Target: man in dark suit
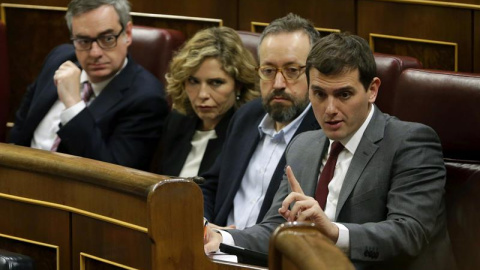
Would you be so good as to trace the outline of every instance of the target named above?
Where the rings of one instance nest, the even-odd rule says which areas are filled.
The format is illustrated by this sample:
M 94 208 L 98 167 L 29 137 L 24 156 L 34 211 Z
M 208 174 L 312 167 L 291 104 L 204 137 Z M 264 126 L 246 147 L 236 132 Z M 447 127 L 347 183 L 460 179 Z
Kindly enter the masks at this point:
M 444 198 L 445 170 L 439 138 L 431 128 L 421 124 L 405 122 L 383 113 L 373 104 L 376 98 L 380 81 L 375 75 L 375 61 L 366 41 L 359 37 L 346 34 L 331 34 L 314 45 L 307 61 L 307 70 L 309 77 L 309 97 L 317 120 L 323 130 L 306 132 L 293 139 L 286 152 L 287 165 L 286 174 L 274 199 L 273 204 L 262 223 L 242 231 L 236 230 L 218 233 L 211 232 L 209 240 L 205 247 L 207 251 L 217 250 L 219 241 L 233 242 L 237 245 L 267 252 L 269 238 L 274 229 L 284 221 L 310 221 L 316 223 L 327 237 L 347 254 L 357 269 L 452 269 L 453 263 L 449 239 L 447 234 Z M 330 168 L 333 173 L 328 181 L 321 183 Z
M 266 28 L 260 39 L 259 50 L 259 63 L 260 87 L 262 98 L 243 105 L 235 114 L 230 123 L 222 151 L 211 169 L 202 175 L 207 181 L 201 186 L 204 197 L 204 215 L 210 222 L 220 226 L 233 225 L 240 229 L 258 223 L 269 208 L 282 177 L 285 164 L 284 151 L 291 138 L 304 131 L 319 128 L 308 101 L 307 83 L 304 71 L 307 56 L 312 44 L 318 39 L 318 33 L 308 21 L 296 15 L 291 14 L 274 21 Z
M 38 78 L 29 88 L 16 115 L 15 125 L 10 134 L 10 143 L 48 150 L 56 151 L 142 169 L 147 169 L 160 134 L 164 119 L 168 111 L 162 85 L 156 78 L 134 62 L 127 54 L 127 49 L 132 41 L 132 24 L 130 16 L 130 3 L 126 0 L 89 0 L 85 1 L 73 0 L 68 7 L 66 19 L 72 37 L 73 45 L 62 45 L 56 48 L 48 55 Z

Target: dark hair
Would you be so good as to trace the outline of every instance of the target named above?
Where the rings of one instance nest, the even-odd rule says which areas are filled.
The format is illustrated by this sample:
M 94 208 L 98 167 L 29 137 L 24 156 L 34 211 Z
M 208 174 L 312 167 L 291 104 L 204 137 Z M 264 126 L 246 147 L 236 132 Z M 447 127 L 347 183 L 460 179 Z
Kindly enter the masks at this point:
M 375 76 L 376 78 L 376 63 L 372 52 L 367 42 L 361 37 L 347 33 L 333 33 L 320 39 L 312 48 L 307 59 L 306 68 L 307 82 L 310 82 L 309 74 L 310 68 L 315 68 L 321 73 L 327 75 L 335 75 L 352 71 L 358 68 L 359 74 L 359 79 L 366 91 Z
M 98 8 L 104 5 L 109 5 L 113 6 L 119 17 L 119 22 L 124 29 L 125 29 L 128 22 L 131 21 L 130 10 L 130 4 L 128 0 L 72 0 L 69 4 L 65 18 L 70 32 L 72 31 L 72 21 L 73 17 L 77 16 L 90 11 Z
M 311 47 L 320 37 L 319 32 L 315 29 L 313 25 L 310 21 L 290 12 L 289 14 L 281 18 L 276 19 L 269 24 L 264 30 L 261 35 L 259 44 L 261 44 L 264 38 L 269 35 L 273 34 L 286 33 L 290 33 L 300 31 L 302 31 L 309 36 L 310 43 Z

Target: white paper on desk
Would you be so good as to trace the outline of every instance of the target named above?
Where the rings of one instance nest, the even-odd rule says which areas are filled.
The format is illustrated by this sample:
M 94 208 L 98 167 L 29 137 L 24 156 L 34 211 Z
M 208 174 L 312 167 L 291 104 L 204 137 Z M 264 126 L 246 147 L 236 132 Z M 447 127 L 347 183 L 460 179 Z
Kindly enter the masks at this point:
M 233 255 L 221 252 L 222 251 L 218 251 L 214 253 L 210 253 L 209 256 L 212 260 L 218 260 L 230 262 L 238 263 L 238 259 L 236 255 Z

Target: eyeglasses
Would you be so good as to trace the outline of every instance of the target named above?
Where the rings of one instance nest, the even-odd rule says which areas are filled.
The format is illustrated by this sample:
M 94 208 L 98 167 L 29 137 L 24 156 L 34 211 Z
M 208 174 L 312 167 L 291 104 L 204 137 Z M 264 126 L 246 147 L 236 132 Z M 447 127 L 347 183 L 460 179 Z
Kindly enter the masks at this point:
M 305 67 L 307 66 L 301 66 L 296 64 L 292 64 L 281 68 L 266 65 L 264 66 L 260 66 L 258 69 L 257 67 L 258 73 L 261 79 L 267 81 L 271 81 L 275 79 L 277 72 L 281 72 L 285 79 L 288 80 L 293 81 L 299 78 L 299 76 L 305 72 Z
M 120 31 L 117 35 L 109 34 L 97 36 L 96 38 L 73 38 L 71 39 L 76 50 L 83 51 L 90 50 L 93 42 L 97 42 L 98 46 L 103 49 L 111 49 L 115 47 L 116 47 L 118 37 L 123 33 L 124 29 L 123 25 Z

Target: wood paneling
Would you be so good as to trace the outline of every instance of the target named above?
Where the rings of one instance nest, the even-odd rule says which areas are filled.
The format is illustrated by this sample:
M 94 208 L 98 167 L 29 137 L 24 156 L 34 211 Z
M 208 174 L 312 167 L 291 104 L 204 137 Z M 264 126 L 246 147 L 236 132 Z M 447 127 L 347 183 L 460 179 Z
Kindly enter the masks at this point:
M 33 83 L 41 69 L 44 59 L 53 48 L 58 45 L 64 43 L 68 43 L 70 35 L 64 19 L 65 11 L 53 8 L 49 9 L 10 7 L 4 7 L 7 33 L 7 45 L 9 50 L 10 82 L 11 89 L 8 118 L 8 122 L 13 122 L 15 113 L 19 106 L 28 85 Z M 197 18 L 191 18 L 183 16 L 165 16 L 157 14 L 133 13 L 132 18 L 134 24 L 152 26 L 162 28 L 169 28 L 178 30 L 184 33 L 186 38 L 192 37 L 199 29 L 222 25 L 221 19 Z M 18 18 L 28 18 L 28 20 L 20 19 Z
M 134 13 L 132 16 L 132 20 L 134 24 L 139 25 L 156 27 L 161 28 L 168 28 L 178 30 L 182 32 L 185 36 L 187 40 L 195 35 L 195 33 L 202 29 L 210 27 L 219 26 L 223 25 L 223 21 L 220 19 L 198 18 L 190 17 L 184 17 L 180 16 L 171 18 L 157 14 Z
M 338 29 L 360 35 L 368 40 L 370 33 L 452 43 L 458 44 L 457 70 L 464 72 L 480 72 L 480 0 L 407 1 L 399 0 L 300 0 L 296 1 L 286 0 L 234 0 L 230 1 L 216 0 L 191 0 L 159 1 L 131 0 L 132 11 L 153 14 L 164 14 L 199 17 L 223 20 L 223 25 L 236 29 L 250 31 L 252 22 L 268 23 L 275 19 L 292 12 L 311 20 L 316 27 Z M 16 10 L 8 9 L 6 15 L 9 56 L 11 94 L 8 120 L 13 123 L 14 113 L 18 107 L 27 85 L 33 82 L 41 68 L 44 58 L 53 47 L 68 41 L 68 32 L 63 18 L 64 12 Z M 455 55 L 450 48 L 432 43 L 411 42 L 388 40 L 377 40 L 375 51 L 387 53 L 412 56 L 419 59 L 426 68 L 455 70 Z M 220 24 L 216 21 L 198 20 L 194 23 L 184 19 L 168 20 L 145 16 L 133 16 L 134 24 L 176 29 L 183 32 L 188 39 L 200 29 Z M 66 7 L 70 0 L 10 0 L 9 3 Z
M 480 73 L 480 11 L 475 11 L 474 14 L 474 27 L 473 31 L 474 41 L 474 46 L 473 57 L 474 67 L 473 72 L 478 73 Z
M 286 10 L 296 13 L 309 19 L 314 23 L 316 27 L 339 29 L 343 31 L 355 32 L 355 0 L 322 0 L 324 1 L 313 0 L 291 1 L 285 0 L 285 4 Z
M 284 0 L 265 0 L 261 1 L 253 0 L 242 0 L 241 5 L 239 5 L 238 14 L 239 12 L 239 30 L 250 31 L 251 22 L 257 22 L 268 23 L 277 18 L 286 15 L 287 12 L 284 9 L 283 4 Z
M 237 28 L 238 14 L 237 12 L 238 0 L 230 0 L 226 1 L 220 0 L 185 0 L 163 1 L 130 0 L 131 6 L 131 10 L 134 12 L 139 12 L 157 14 L 164 14 L 188 16 L 221 19 L 225 22 L 225 25 L 233 28 Z M 0 3 L 7 3 L 49 6 L 66 7 L 71 0 L 0 0 Z
M 70 269 L 71 262 L 69 257 L 65 256 L 61 257 L 58 253 L 69 253 L 70 239 L 69 229 L 70 227 L 70 219 L 69 214 L 59 210 L 31 204 L 22 203 L 1 198 L 0 203 L 2 206 L 2 217 L 0 220 L 0 233 L 6 236 L 0 237 L 0 248 L 8 250 L 29 256 L 35 261 L 36 269 L 42 270 L 57 269 L 57 255 L 59 259 L 58 263 L 61 269 Z M 12 180 L 6 179 L 2 176 L 2 181 L 5 182 Z M 18 239 L 12 239 L 13 236 Z
M 290 12 L 295 13 L 312 21 L 316 27 L 338 29 L 345 31 L 355 32 L 355 0 L 325 0 L 321 1 L 315 0 L 300 0 L 296 1 L 278 0 L 266 0 L 262 1 L 252 0 L 242 0 L 238 10 L 239 14 L 239 29 L 250 31 L 251 22 L 261 22 L 268 23 L 277 18 L 284 16 Z
M 413 2 L 428 5 L 436 4 L 437 5 L 451 5 L 449 6 L 458 5 L 456 6 L 465 5 L 480 5 L 480 0 L 376 0 L 379 1 L 402 2 Z
M 480 0 L 432 0 L 430 1 L 447 2 L 458 3 L 469 4 L 480 5 Z
M 5 250 L 19 254 L 27 256 L 35 263 L 35 270 L 46 270 L 57 269 L 57 261 L 58 251 L 57 249 L 35 244 L 19 240 L 15 240 L 8 238 L 0 237 L 0 249 Z
M 36 5 L 49 6 L 66 7 L 70 1 L 71 0 L 0 0 L 0 4 L 2 3 L 21 4 Z
M 422 39 L 433 41 L 458 43 L 458 71 L 471 71 L 473 67 L 472 58 L 472 49 L 473 39 L 472 34 L 472 10 L 433 6 L 409 4 L 403 4 L 391 2 L 364 0 L 358 0 L 358 35 L 368 39 L 371 33 L 397 36 L 409 38 Z M 408 51 L 410 56 L 415 57 L 423 63 L 424 68 L 440 69 L 451 66 L 452 59 L 452 55 L 447 55 L 448 59 L 442 59 L 446 56 L 442 53 L 438 53 L 431 49 L 431 43 L 424 46 L 411 46 Z M 376 51 L 380 52 L 398 54 L 404 53 L 405 44 L 402 42 L 397 46 L 394 45 L 390 46 L 390 51 Z
M 0 207 L 2 214 L 0 221 L 0 242 L 7 234 L 52 245 L 59 246 L 60 269 L 82 269 L 82 265 L 88 269 L 162 269 L 166 270 L 189 269 L 227 270 L 246 269 L 265 269 L 230 263 L 214 263 L 204 254 L 203 239 L 204 235 L 202 193 L 198 185 L 190 179 L 174 179 L 98 161 L 24 147 L 0 143 Z M 27 255 L 34 254 L 37 249 L 29 247 Z M 47 269 L 59 269 L 50 265 Z
M 428 40 L 410 39 L 405 39 L 401 37 L 370 34 L 370 45 L 374 51 L 397 55 L 414 56 L 418 59 L 422 59 L 425 65 L 443 70 L 456 71 L 458 70 L 458 47 L 456 43 L 447 43 Z
M 238 0 L 194 0 L 196 1 L 188 0 L 159 1 L 131 0 L 132 6 L 132 11 L 148 13 L 165 14 L 189 16 L 222 19 L 225 25 L 233 28 L 237 28 L 237 18 L 238 14 L 237 12 Z
M 104 265 L 106 269 L 110 269 L 114 263 L 123 265 L 137 269 L 151 269 L 151 244 L 150 239 L 147 234 L 139 231 L 133 231 L 127 228 L 80 215 L 72 214 L 72 247 L 73 254 L 85 253 L 108 261 L 111 263 L 89 262 L 92 264 Z M 79 270 L 81 257 L 73 257 L 74 270 Z M 86 267 L 86 269 L 99 269 L 97 268 L 90 268 Z M 95 246 L 90 243 L 97 243 Z M 128 248 L 132 246 L 136 248 Z
M 69 32 L 64 19 L 65 12 L 53 10 L 36 10 L 17 8 L 5 8 L 5 17 L 7 33 L 7 43 L 9 55 L 10 85 L 12 91 L 10 95 L 10 104 L 8 121 L 13 122 L 15 112 L 19 105 L 28 85 L 34 81 L 41 69 L 44 60 L 48 53 L 56 46 L 63 43 L 69 42 Z
M 93 256 L 90 256 L 82 254 L 81 256 L 82 262 L 81 270 L 117 270 L 134 269 L 127 266 L 121 265 L 116 264 L 105 260 L 100 258 L 97 258 Z

